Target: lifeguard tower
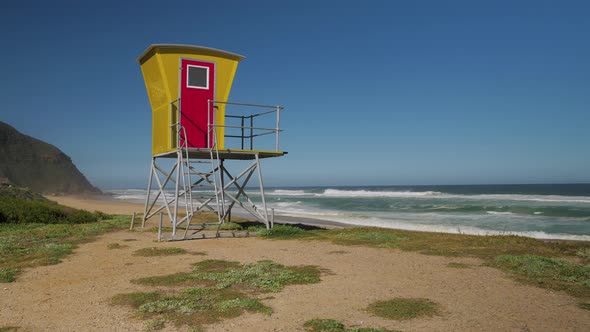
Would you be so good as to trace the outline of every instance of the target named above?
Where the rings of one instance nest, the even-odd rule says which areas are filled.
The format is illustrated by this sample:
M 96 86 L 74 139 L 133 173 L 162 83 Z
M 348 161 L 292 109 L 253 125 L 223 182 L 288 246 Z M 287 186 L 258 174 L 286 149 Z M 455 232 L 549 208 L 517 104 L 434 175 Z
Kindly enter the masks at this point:
M 279 106 L 227 102 L 238 64 L 244 57 L 240 55 L 207 47 L 184 45 L 159 44 L 148 47 L 138 59 L 152 110 L 152 157 L 142 226 L 149 218 L 166 213 L 171 224 L 171 234 L 162 234 L 162 217 L 160 223 L 159 239 L 176 240 L 206 237 L 201 231 L 206 225 L 190 224 L 195 214 L 204 211 L 213 211 L 217 216 L 216 226 L 230 221 L 232 209 L 237 205 L 270 229 L 273 225 L 274 214 L 269 212 L 266 203 L 260 160 L 264 158 L 282 157 L 287 153 L 279 150 L 280 134 L 280 114 L 283 108 Z M 258 178 L 259 199 L 256 205 L 247 192 L 247 186 L 252 178 Z M 233 176 L 226 165 L 227 161 L 238 161 L 230 168 L 241 170 Z

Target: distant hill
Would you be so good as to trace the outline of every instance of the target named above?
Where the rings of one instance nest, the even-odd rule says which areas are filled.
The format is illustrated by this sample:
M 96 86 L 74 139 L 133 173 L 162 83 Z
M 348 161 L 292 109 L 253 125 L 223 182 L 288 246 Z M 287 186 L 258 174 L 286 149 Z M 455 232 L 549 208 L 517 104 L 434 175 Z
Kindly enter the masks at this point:
M 100 193 L 100 190 L 93 186 L 77 168 L 68 156 L 61 151 L 57 147 L 21 133 L 11 126 L 0 121 L 0 182 L 8 181 L 18 186 L 27 187 L 36 192 L 47 193 L 63 193 L 67 194 L 90 193 Z

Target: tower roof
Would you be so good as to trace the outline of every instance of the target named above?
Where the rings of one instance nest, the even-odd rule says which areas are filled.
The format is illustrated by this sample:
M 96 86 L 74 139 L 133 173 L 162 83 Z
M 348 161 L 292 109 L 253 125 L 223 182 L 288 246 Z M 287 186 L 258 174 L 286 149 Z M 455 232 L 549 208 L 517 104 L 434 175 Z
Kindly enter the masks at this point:
M 214 56 L 226 58 L 237 61 L 244 60 L 245 56 L 213 48 L 206 47 L 202 46 L 198 46 L 179 44 L 152 44 L 138 57 L 137 62 L 142 63 L 158 51 L 170 53 L 192 53 L 192 52 Z

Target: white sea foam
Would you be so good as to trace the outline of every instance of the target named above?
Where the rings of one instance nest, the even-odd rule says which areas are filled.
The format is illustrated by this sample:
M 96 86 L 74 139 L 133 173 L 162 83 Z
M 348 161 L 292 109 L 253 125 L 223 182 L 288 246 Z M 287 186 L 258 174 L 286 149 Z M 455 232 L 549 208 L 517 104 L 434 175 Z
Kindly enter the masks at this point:
M 409 222 L 386 219 L 374 218 L 345 218 L 341 217 L 333 218 L 329 216 L 319 218 L 322 219 L 360 226 L 367 226 L 414 231 L 459 234 L 478 235 L 483 236 L 506 235 L 512 235 L 540 239 L 571 240 L 582 241 L 590 241 L 590 235 L 580 235 L 556 233 L 548 233 L 541 231 L 516 231 L 494 230 L 480 228 L 472 226 L 458 225 L 426 224 L 421 224 Z
M 511 212 L 507 212 L 491 211 L 486 211 L 487 214 L 496 215 L 513 215 L 515 214 Z
M 483 194 L 479 195 L 450 195 L 450 198 L 482 199 L 487 200 L 506 200 L 527 201 L 550 202 L 573 203 L 590 203 L 590 197 L 584 196 L 572 196 L 550 195 L 533 195 L 511 194 Z
M 303 190 L 290 190 L 276 189 L 278 190 L 274 190 L 267 193 L 271 195 L 288 196 L 301 196 L 306 195 L 305 191 Z
M 340 197 L 344 198 L 367 197 L 414 198 L 458 199 L 481 200 L 519 201 L 555 202 L 564 203 L 590 203 L 590 197 L 586 196 L 572 196 L 550 195 L 534 195 L 512 194 L 478 194 L 474 195 L 454 194 L 432 191 L 383 191 L 361 190 L 349 190 L 327 189 L 322 193 L 317 193 L 313 195 L 317 197 Z M 299 195 L 306 195 L 303 191 Z
M 443 193 L 432 191 L 417 192 L 407 191 L 380 191 L 358 190 L 345 190 L 331 189 L 327 189 L 322 193 L 315 194 L 315 196 L 320 197 L 422 197 L 426 196 L 428 197 L 440 195 Z

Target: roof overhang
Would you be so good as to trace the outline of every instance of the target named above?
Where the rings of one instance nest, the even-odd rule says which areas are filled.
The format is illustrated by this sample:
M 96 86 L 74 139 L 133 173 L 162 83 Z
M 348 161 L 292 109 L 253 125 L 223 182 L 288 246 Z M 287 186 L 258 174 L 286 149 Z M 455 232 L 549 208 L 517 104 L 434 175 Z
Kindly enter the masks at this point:
M 155 53 L 159 51 L 169 53 L 186 53 L 184 52 L 193 53 L 199 53 L 201 54 L 215 56 L 232 59 L 232 60 L 239 61 L 243 60 L 245 56 L 213 48 L 198 46 L 179 44 L 152 44 L 138 57 L 137 62 L 142 63 L 150 57 Z

